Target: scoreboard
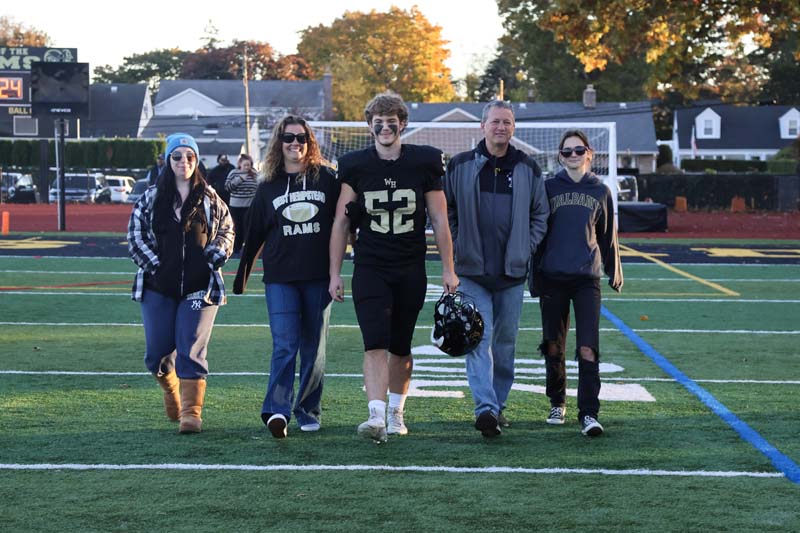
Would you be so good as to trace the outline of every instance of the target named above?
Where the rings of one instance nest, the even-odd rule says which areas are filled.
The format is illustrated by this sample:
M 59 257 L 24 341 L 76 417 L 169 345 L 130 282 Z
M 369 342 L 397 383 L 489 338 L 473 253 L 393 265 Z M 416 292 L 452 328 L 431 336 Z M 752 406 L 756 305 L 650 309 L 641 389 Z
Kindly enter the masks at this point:
M 0 137 L 35 137 L 52 135 L 52 121 L 43 121 L 33 116 L 31 103 L 31 65 L 38 62 L 56 63 L 61 62 L 77 63 L 77 49 L 73 48 L 13 47 L 0 46 Z

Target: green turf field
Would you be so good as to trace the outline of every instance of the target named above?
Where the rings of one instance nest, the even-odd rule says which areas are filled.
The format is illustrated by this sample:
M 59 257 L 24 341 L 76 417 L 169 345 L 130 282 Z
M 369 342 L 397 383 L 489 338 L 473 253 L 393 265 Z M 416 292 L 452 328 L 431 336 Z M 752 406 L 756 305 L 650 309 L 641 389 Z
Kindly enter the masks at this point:
M 800 336 L 800 265 L 624 264 L 625 286 L 621 296 L 603 288 L 607 318 L 601 320 L 602 421 L 607 434 L 595 440 L 580 435 L 573 389 L 568 401 L 567 425 L 548 427 L 542 358 L 535 351 L 540 339 L 538 302 L 526 297 L 518 345 L 518 376 L 506 413 L 512 424 L 498 439 L 484 440 L 473 427 L 472 403 L 462 361 L 437 354 L 428 346 L 433 302 L 425 304 L 415 338 L 414 394 L 406 403 L 409 434 L 379 446 L 358 437 L 355 428 L 367 415 L 361 377 L 361 343 L 351 301 L 333 305 L 321 432 L 304 435 L 290 422 L 288 439 L 274 440 L 259 419 L 271 343 L 259 274 L 254 274 L 245 296 L 232 296 L 220 310 L 209 350 L 210 370 L 202 434 L 181 436 L 162 413 L 160 391 L 141 363 L 144 346 L 138 305 L 129 298 L 134 266 L 126 259 L 0 257 L 0 524 L 3 531 L 252 531 L 391 530 L 406 531 L 483 530 L 800 531 L 800 485 L 783 474 L 800 475 L 800 358 L 797 347 Z M 720 416 L 642 350 L 645 345 L 728 410 L 733 419 Z M 439 266 L 429 261 L 429 301 L 439 296 Z M 730 426 L 736 420 L 770 447 L 762 449 Z M 569 389 L 576 388 L 577 367 L 569 366 Z M 225 267 L 229 288 L 237 264 L 234 260 Z

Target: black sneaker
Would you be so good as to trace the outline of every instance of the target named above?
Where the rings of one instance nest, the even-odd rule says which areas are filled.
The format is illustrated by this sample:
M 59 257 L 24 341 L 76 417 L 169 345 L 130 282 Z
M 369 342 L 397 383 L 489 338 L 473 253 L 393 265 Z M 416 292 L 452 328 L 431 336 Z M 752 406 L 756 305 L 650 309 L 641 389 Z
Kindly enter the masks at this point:
M 489 438 L 500 435 L 502 431 L 498 423 L 498 419 L 491 411 L 487 410 L 480 413 L 477 417 L 475 423 L 475 428 L 480 431 L 483 436 Z
M 565 407 L 551 407 L 549 414 L 546 420 L 546 424 L 557 425 L 563 425 L 565 421 L 566 409 Z
M 594 437 L 602 435 L 604 430 L 601 424 L 592 416 L 586 415 L 581 420 L 581 432 L 585 435 L 592 437 Z

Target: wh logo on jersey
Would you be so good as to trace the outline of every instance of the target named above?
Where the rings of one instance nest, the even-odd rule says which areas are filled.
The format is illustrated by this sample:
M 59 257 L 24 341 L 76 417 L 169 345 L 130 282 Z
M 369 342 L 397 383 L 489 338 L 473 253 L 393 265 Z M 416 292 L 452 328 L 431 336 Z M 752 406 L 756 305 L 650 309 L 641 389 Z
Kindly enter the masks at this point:
M 397 187 L 397 183 L 396 180 L 393 180 L 389 178 L 384 178 L 384 182 L 385 186 L 395 189 Z

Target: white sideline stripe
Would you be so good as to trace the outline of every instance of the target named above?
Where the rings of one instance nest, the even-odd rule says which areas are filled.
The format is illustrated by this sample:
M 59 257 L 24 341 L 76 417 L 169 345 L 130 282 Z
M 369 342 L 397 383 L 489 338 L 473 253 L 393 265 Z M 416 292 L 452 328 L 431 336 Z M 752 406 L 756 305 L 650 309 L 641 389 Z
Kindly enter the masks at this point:
M 742 334 L 765 335 L 800 335 L 800 330 L 743 330 L 681 329 L 638 328 L 633 330 L 638 333 L 685 333 L 708 334 Z M 41 326 L 64 327 L 142 327 L 142 323 L 103 323 L 99 322 L 91 323 L 45 322 L 16 322 L 4 321 L 0 325 L 15 326 Z M 264 323 L 250 324 L 226 324 L 216 323 L 214 328 L 270 328 L 269 324 Z M 358 329 L 359 325 L 336 324 L 330 325 L 330 329 Z M 600 328 L 599 332 L 612 333 L 619 333 L 618 328 Z M 521 327 L 518 331 L 542 331 L 541 327 Z M 432 326 L 423 326 L 417 325 L 414 330 L 430 330 Z M 574 327 L 569 329 L 574 332 Z
M 735 299 L 721 295 L 717 298 L 632 298 L 610 297 L 603 297 L 601 301 L 626 302 L 672 302 L 676 303 L 695 302 L 706 303 L 710 302 L 717 303 L 800 303 L 800 300 L 794 299 L 743 299 L 739 298 Z
M 134 276 L 137 271 L 112 272 L 96 271 L 63 271 L 41 270 L 0 270 L 0 273 L 14 273 L 37 274 L 51 274 L 90 275 L 129 275 Z
M 149 372 L 83 371 L 60 371 L 56 370 L 42 371 L 10 370 L 0 370 L 0 375 L 50 375 L 57 376 L 140 377 L 151 376 Z M 785 385 L 800 385 L 800 380 L 779 380 L 695 379 L 694 382 L 705 383 L 728 384 L 762 384 Z M 603 379 L 608 382 L 675 382 L 673 378 L 637 377 L 616 377 L 612 375 L 603 375 Z M 269 376 L 269 372 L 213 372 L 208 375 L 214 377 L 260 377 Z M 463 379 L 466 374 L 444 374 L 433 372 L 415 372 L 414 377 L 429 379 L 441 379 L 446 378 Z M 359 373 L 354 374 L 340 373 L 326 373 L 325 378 L 363 378 L 363 374 Z M 521 374 L 516 376 L 515 380 L 543 380 L 547 378 L 542 375 Z M 576 375 L 567 374 L 567 380 L 578 380 Z
M 137 271 L 102 272 L 104 271 L 66 271 L 58 270 L 54 271 L 48 270 L 0 270 L 0 273 L 14 273 L 37 274 L 50 274 L 59 275 L 63 274 L 78 275 L 116 275 L 135 276 Z M 342 274 L 341 278 L 349 278 L 353 276 L 350 274 Z M 430 276 L 433 277 L 442 277 L 440 276 Z
M 0 270 L 0 273 L 13 274 L 31 274 L 64 275 L 99 275 L 97 276 L 114 275 L 134 276 L 137 271 L 84 271 L 42 270 L 15 270 L 8 269 L 4 270 Z M 773 279 L 767 278 L 703 278 L 708 281 L 717 282 L 750 282 L 769 283 L 773 282 L 788 283 L 800 283 L 800 279 L 796 278 L 789 278 L 785 279 L 777 278 Z M 663 282 L 691 282 L 691 279 L 674 277 L 669 278 L 627 277 L 626 276 L 625 281 L 637 281 L 650 282 L 654 281 Z M 441 275 L 430 275 L 429 278 L 437 279 L 441 279 Z M 347 278 L 352 277 L 352 274 L 342 274 L 342 278 Z
M 542 468 L 508 467 L 493 466 L 489 467 L 470 467 L 369 465 L 358 464 L 346 465 L 260 465 L 190 464 L 178 463 L 146 464 L 77 464 L 73 463 L 55 464 L 26 464 L 0 463 L 0 470 L 27 470 L 31 471 L 68 470 L 86 471 L 97 470 L 169 470 L 192 471 L 370 471 L 437 473 L 489 473 L 512 474 L 562 474 L 636 476 L 711 477 L 730 478 L 734 477 L 777 478 L 785 477 L 781 473 L 773 472 L 678 470 L 620 469 Z
M 7 258 L 14 259 L 54 259 L 59 261 L 80 260 L 113 260 L 124 261 L 128 264 L 131 260 L 126 256 L 80 256 L 20 255 L 1 255 L 0 260 Z M 733 267 L 759 267 L 763 268 L 780 267 L 796 267 L 799 265 L 792 263 L 723 263 L 701 262 L 695 263 L 679 262 L 668 264 L 678 266 Z M 623 264 L 639 267 L 662 268 L 652 263 L 623 261 Z M 426 263 L 437 264 L 441 262 L 437 260 L 426 260 Z
M 733 299 L 721 296 L 717 298 L 635 298 L 613 297 L 603 297 L 603 302 L 630 302 L 637 303 L 660 302 L 685 303 L 689 302 L 702 303 L 780 303 L 795 304 L 800 303 L 800 299 Z M 9 291 L 0 291 L 0 296 L 7 295 L 42 296 L 113 296 L 130 298 L 131 292 L 127 289 L 123 291 L 107 292 L 65 291 L 43 291 L 31 290 Z M 246 297 L 263 299 L 265 295 L 258 293 L 250 293 L 242 295 L 232 295 L 231 298 L 237 298 Z M 522 301 L 527 304 L 538 303 L 538 298 L 533 298 L 526 296 Z M 432 297 L 425 298 L 426 302 L 438 302 L 438 296 Z M 350 301 L 351 297 L 347 295 L 344 300 Z
M 703 278 L 708 281 L 717 282 L 767 282 L 765 283 L 776 282 L 800 283 L 800 279 L 785 279 L 749 278 Z M 654 281 L 677 282 L 691 282 L 692 280 L 685 278 L 644 278 L 626 277 L 624 281 Z

